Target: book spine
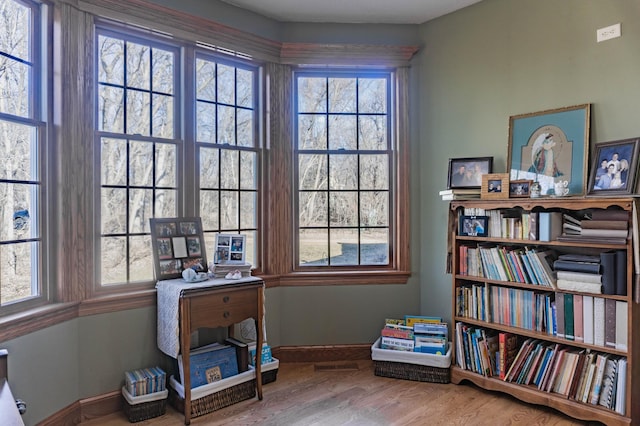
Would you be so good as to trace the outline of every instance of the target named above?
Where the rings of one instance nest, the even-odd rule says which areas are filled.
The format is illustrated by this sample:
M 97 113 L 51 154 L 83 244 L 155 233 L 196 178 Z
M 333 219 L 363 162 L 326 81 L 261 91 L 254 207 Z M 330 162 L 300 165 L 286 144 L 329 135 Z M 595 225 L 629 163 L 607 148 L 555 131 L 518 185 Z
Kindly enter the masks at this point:
M 607 295 L 614 295 L 616 287 L 615 278 L 615 252 L 604 252 L 600 254 L 601 259 L 602 273 L 602 277 L 603 293 Z
M 627 294 L 627 250 L 617 250 L 615 253 L 615 295 L 626 296 Z

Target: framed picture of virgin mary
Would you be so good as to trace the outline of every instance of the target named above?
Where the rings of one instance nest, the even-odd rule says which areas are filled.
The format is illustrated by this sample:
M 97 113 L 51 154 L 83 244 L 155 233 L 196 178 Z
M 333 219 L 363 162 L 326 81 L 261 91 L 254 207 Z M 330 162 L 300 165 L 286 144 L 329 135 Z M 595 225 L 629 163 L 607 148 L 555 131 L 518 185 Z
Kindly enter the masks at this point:
M 580 105 L 519 115 L 511 116 L 509 124 L 508 169 L 510 180 L 529 180 L 540 183 L 541 196 L 555 196 L 554 187 L 556 182 L 567 182 L 568 193 L 562 195 L 572 196 L 585 194 L 587 178 L 587 168 L 589 143 L 590 104 Z

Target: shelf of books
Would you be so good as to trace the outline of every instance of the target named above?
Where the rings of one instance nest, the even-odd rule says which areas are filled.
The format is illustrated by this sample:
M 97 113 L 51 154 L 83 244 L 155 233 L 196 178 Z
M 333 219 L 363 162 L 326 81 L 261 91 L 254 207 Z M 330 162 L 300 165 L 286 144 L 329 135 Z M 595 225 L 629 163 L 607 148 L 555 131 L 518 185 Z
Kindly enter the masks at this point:
M 496 200 L 457 200 L 450 203 L 452 281 L 454 294 L 452 309 L 454 321 L 451 381 L 456 384 L 468 380 L 485 389 L 501 391 L 527 402 L 552 407 L 574 418 L 614 425 L 640 424 L 640 362 L 635 360 L 640 352 L 640 338 L 633 338 L 640 328 L 638 262 L 636 201 L 632 198 L 560 198 Z M 481 227 L 468 226 L 477 221 Z

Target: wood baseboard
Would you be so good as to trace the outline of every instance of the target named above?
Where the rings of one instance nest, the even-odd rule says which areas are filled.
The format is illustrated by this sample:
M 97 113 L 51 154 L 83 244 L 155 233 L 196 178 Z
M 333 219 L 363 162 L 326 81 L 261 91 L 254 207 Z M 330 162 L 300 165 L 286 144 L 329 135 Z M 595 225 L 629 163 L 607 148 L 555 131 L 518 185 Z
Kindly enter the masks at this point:
M 371 359 L 371 344 L 357 344 L 351 345 L 303 346 L 282 346 L 272 348 L 272 355 L 281 362 L 316 362 L 349 361 Z M 81 421 L 85 421 L 101 417 L 122 410 L 122 404 L 121 389 L 101 395 L 81 400 L 69 405 L 38 424 L 38 426 L 75 426 Z
M 371 344 L 357 344 L 355 345 L 338 345 L 316 346 L 283 346 L 272 348 L 272 355 L 281 362 L 318 362 L 341 361 L 371 359 Z

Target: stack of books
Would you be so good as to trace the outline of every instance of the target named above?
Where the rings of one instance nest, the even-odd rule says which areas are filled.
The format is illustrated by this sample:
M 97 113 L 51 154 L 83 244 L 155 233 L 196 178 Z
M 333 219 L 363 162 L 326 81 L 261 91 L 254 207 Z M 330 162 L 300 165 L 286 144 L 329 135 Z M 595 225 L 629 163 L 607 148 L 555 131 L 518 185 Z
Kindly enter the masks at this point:
M 481 188 L 454 188 L 440 191 L 439 194 L 442 198 L 442 200 L 458 200 L 475 199 L 479 199 L 481 194 Z
M 439 355 L 446 355 L 448 343 L 448 326 L 440 317 L 422 316 L 414 316 L 408 315 L 403 319 L 386 319 L 384 328 L 381 331 L 380 349 L 384 349 L 416 352 Z
M 576 254 L 561 254 L 553 263 L 553 267 L 556 272 L 557 280 L 556 284 L 558 289 L 567 291 L 571 291 L 602 294 L 602 271 L 601 267 L 600 256 L 596 255 Z
M 601 243 L 621 244 L 625 244 L 629 235 L 630 215 L 629 211 L 608 209 L 594 209 L 585 213 L 583 217 L 575 217 L 565 214 L 563 218 L 563 234 L 557 239 L 561 241 L 577 241 Z
M 152 367 L 130 371 L 125 372 L 125 388 L 130 396 L 140 396 L 164 391 L 166 388 L 166 374 L 160 367 Z

